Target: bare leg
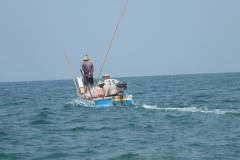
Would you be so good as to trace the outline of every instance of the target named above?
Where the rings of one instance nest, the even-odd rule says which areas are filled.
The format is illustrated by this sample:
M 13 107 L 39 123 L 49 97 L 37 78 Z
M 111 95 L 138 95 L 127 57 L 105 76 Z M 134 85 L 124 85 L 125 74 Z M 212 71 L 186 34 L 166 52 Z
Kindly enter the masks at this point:
M 84 85 L 84 90 L 86 94 L 87 91 L 87 87 L 88 86 Z

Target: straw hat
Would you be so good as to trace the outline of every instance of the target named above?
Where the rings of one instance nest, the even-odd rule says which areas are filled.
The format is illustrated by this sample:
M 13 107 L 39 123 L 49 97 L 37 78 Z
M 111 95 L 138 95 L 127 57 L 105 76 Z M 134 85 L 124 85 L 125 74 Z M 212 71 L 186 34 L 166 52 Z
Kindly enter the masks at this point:
M 90 60 L 88 56 L 86 54 L 83 58 L 84 61 L 89 61 Z
M 102 85 L 105 83 L 101 81 L 99 81 L 97 85 L 97 86 Z

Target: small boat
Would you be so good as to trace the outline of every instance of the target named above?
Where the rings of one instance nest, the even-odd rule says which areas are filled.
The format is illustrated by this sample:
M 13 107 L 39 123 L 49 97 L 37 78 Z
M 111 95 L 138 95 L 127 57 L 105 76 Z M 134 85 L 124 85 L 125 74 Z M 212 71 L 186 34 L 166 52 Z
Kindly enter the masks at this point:
M 83 86 L 82 79 L 81 77 L 77 77 L 78 85 L 76 84 L 74 76 L 72 72 L 72 70 L 66 54 L 64 50 L 64 53 L 66 60 L 68 64 L 69 69 L 77 91 L 77 94 L 79 98 L 79 104 L 80 104 L 87 107 L 100 107 L 119 106 L 126 106 L 133 105 L 136 107 L 138 107 L 134 101 L 132 99 L 132 95 L 128 95 L 125 90 L 127 87 L 126 88 L 127 83 L 122 83 L 116 84 L 118 92 L 119 93 L 115 96 L 107 97 L 101 97 L 95 98 L 91 95 L 91 97 L 87 96 L 89 97 L 84 96 L 84 90 Z M 124 7 L 121 14 L 118 22 L 111 40 L 106 54 L 102 65 L 97 79 L 98 79 L 102 69 L 107 56 L 113 40 L 115 34 L 121 19 L 123 13 L 126 6 L 128 0 L 126 0 Z M 82 77 L 84 76 L 81 69 Z M 90 93 L 91 94 L 91 90 Z
M 134 101 L 132 99 L 132 95 L 128 95 L 125 90 L 127 87 L 127 83 L 121 83 L 118 85 L 117 86 L 119 91 L 117 96 L 106 97 L 92 98 L 88 98 L 84 97 L 84 91 L 82 79 L 81 77 L 77 77 L 78 85 L 78 92 L 77 94 L 79 98 L 79 104 L 84 106 L 87 107 L 102 107 L 119 106 L 129 106 L 133 105 L 136 107 L 138 107 Z

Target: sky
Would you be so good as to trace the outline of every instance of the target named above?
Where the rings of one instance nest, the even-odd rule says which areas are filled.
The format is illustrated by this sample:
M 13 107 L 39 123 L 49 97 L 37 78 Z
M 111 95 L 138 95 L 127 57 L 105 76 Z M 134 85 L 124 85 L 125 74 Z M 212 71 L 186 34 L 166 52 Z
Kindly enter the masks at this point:
M 193 0 L 129 0 L 126 7 L 109 52 L 100 75 L 107 73 L 114 77 L 150 76 L 159 75 L 194 74 L 232 72 L 240 72 L 240 0 Z M 84 55 L 88 55 L 95 68 L 94 77 L 97 78 L 116 26 L 126 0 L 43 0 L 39 1 L 35 0 L 0 0 L 0 82 L 32 81 L 45 80 L 54 80 L 71 79 L 71 75 L 64 55 L 64 51 L 66 52 L 73 72 L 75 77 L 80 76 L 80 70 Z

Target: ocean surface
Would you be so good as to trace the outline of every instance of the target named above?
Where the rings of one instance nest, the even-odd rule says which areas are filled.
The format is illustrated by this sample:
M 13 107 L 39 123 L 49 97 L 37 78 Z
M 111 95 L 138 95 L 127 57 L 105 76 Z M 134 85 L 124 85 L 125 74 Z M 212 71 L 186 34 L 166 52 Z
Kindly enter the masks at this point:
M 78 101 L 73 80 L 68 80 L 44 81 L 0 83 L 0 160 L 77 160 L 81 159 L 86 160 L 98 159 L 107 160 L 136 160 L 140 159 L 188 160 L 197 159 L 236 160 L 240 159 L 240 73 L 224 73 L 218 74 L 179 75 L 165 76 L 131 77 L 118 78 L 118 80 L 128 83 L 127 93 L 133 95 L 133 99 L 139 107 L 129 106 L 97 108 L 88 108 L 78 105 Z

